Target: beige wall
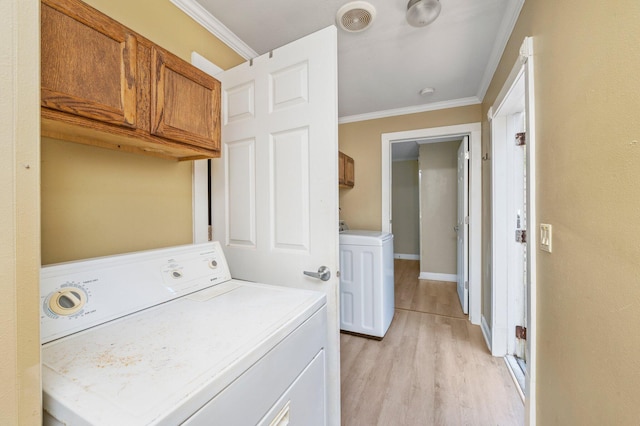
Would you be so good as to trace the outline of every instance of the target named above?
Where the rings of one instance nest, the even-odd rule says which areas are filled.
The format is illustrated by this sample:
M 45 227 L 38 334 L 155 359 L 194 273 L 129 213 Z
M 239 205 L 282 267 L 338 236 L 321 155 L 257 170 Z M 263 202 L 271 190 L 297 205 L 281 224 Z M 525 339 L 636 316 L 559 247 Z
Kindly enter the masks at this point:
M 83 0 L 88 4 L 189 62 L 192 51 L 196 51 L 223 69 L 227 69 L 245 61 L 240 56 L 175 6 L 168 0 L 136 0 L 132 1 L 122 0 Z
M 420 271 L 426 273 L 451 274 L 455 275 L 457 271 L 457 235 L 453 228 L 457 221 L 457 152 L 460 142 L 431 143 L 420 145 L 419 154 L 419 166 L 421 173 L 420 193 L 421 213 L 421 248 Z
M 478 122 L 482 121 L 480 105 L 462 107 L 358 122 L 339 125 L 339 149 L 355 159 L 355 185 L 353 189 L 340 191 L 341 218 L 346 220 L 351 229 L 381 230 L 381 134 L 387 133 Z
M 0 136 L 2 151 L 0 158 L 0 278 L 0 348 L 0 425 L 41 425 L 40 355 L 39 332 L 39 269 L 40 265 L 39 198 L 40 169 L 39 164 L 39 0 L 13 0 L 0 2 L 0 93 Z
M 47 139 L 43 139 L 42 166 L 42 260 L 44 264 L 188 243 L 192 242 L 192 162 L 176 162 Z M 123 0 L 87 0 L 91 5 L 188 61 L 193 49 L 224 69 L 242 62 L 241 58 L 168 1 L 139 0 L 134 2 Z
M 419 199 L 418 160 L 408 160 L 406 161 L 394 161 L 392 164 L 392 211 L 393 225 L 392 229 L 394 237 L 394 253 L 398 254 L 419 255 L 420 251 L 419 212 L 420 212 Z
M 539 222 L 553 224 L 553 254 L 538 251 L 537 324 L 538 345 L 537 382 L 537 417 L 539 425 L 638 425 L 640 411 L 637 386 L 640 380 L 640 339 L 636 328 L 640 323 L 640 247 L 637 220 L 640 215 L 640 45 L 640 3 L 636 0 L 605 2 L 590 0 L 537 0 L 526 2 L 483 104 L 483 115 L 491 105 L 513 65 L 524 36 L 534 36 L 538 202 L 537 211 Z M 484 124 L 486 142 L 487 120 Z
M 191 242 L 192 231 L 191 204 L 191 165 L 155 158 L 128 154 L 89 146 L 42 138 L 42 243 L 43 263 L 47 264 L 104 255 Z

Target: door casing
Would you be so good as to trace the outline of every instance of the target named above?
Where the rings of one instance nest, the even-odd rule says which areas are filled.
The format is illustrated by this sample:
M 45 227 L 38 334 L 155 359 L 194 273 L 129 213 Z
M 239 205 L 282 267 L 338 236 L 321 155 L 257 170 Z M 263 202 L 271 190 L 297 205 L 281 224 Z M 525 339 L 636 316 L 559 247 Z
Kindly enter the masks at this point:
M 530 425 L 536 425 L 536 369 L 537 365 L 536 348 L 537 342 L 536 315 L 537 303 L 536 290 L 537 272 L 536 268 L 538 245 L 537 229 L 536 180 L 536 133 L 535 110 L 534 65 L 534 46 L 532 37 L 526 37 L 522 43 L 518 57 L 512 69 L 494 103 L 488 112 L 488 119 L 491 123 L 519 77 L 524 78 L 525 106 L 525 118 L 527 130 L 526 157 L 526 179 L 528 212 L 527 217 L 527 258 L 526 262 L 527 274 L 526 312 L 527 324 L 527 336 L 526 347 L 527 369 L 525 373 L 525 424 Z M 495 270 L 492 270 L 492 303 L 493 315 L 499 315 L 505 323 L 508 313 L 508 305 L 506 300 L 499 300 L 507 290 L 506 283 L 502 280 L 495 280 Z M 483 318 L 482 329 L 490 349 L 494 352 L 492 340 L 506 349 L 507 345 L 506 326 L 504 335 L 499 338 L 495 334 L 494 330 L 490 330 L 491 335 L 487 336 L 488 325 Z M 495 191 L 492 195 L 493 211 L 496 209 L 496 195 Z M 504 254 L 492 252 L 493 259 Z M 496 152 L 492 152 L 492 163 L 496 161 L 495 156 Z M 492 240 L 501 236 L 492 235 Z
M 481 131 L 481 122 L 421 129 L 389 133 L 382 133 L 381 138 L 382 196 L 381 211 L 382 215 L 381 228 L 382 232 L 390 232 L 391 226 L 391 170 L 392 164 L 391 147 L 393 143 L 400 143 L 411 140 L 469 135 L 470 164 L 469 169 L 469 298 L 469 320 L 474 324 L 479 325 L 481 320 L 481 237 L 482 215 L 482 183 L 481 166 L 482 160 Z

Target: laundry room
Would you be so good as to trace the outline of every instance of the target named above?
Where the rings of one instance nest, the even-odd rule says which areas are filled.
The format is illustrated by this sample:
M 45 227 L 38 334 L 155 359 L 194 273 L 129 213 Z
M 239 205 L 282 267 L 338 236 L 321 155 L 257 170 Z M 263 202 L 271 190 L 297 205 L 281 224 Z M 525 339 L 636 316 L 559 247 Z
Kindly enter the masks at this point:
M 635 329 L 640 320 L 640 248 L 633 222 L 640 204 L 638 2 L 498 0 L 477 3 L 464 0 L 279 0 L 247 3 L 217 0 L 3 0 L 0 4 L 0 132 L 3 142 L 0 187 L 0 340 L 4 356 L 0 368 L 0 424 L 215 425 L 325 426 L 478 424 L 535 425 L 637 424 L 640 412 L 636 394 L 640 342 Z M 420 190 L 420 173 L 451 184 L 456 164 L 456 200 Z M 393 148 L 408 143 L 420 144 L 431 160 L 405 160 L 395 169 Z M 447 160 L 439 163 L 435 146 L 447 144 Z M 424 194 L 428 209 L 414 209 Z

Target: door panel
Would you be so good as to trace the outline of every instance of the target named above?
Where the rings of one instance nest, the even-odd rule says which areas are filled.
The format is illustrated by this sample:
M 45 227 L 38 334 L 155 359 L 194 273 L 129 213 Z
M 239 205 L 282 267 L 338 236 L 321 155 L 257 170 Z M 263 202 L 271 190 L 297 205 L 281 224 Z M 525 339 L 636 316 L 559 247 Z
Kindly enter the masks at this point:
M 271 137 L 270 149 L 271 167 L 271 187 L 272 200 L 271 228 L 273 236 L 273 248 L 278 249 L 309 251 L 310 224 L 309 219 L 309 178 L 310 174 L 309 153 L 309 128 L 302 128 L 277 133 Z
M 220 74 L 223 107 L 222 158 L 212 160 L 212 198 L 214 239 L 221 240 L 233 278 L 321 291 L 327 295 L 328 324 L 327 328 L 328 424 L 340 424 L 339 371 L 338 264 L 337 105 L 336 27 L 330 27 Z M 331 270 L 328 282 L 303 275 L 303 271 L 317 271 L 323 264 Z
M 225 152 L 227 190 L 225 204 L 228 209 L 226 213 L 227 221 L 226 227 L 227 231 L 227 245 L 233 246 L 256 247 L 256 211 L 255 166 L 255 138 L 228 143 Z
M 468 152 L 468 136 L 465 136 L 458 149 L 457 196 L 457 223 L 456 227 L 457 237 L 457 289 L 462 308 L 464 313 L 468 314 L 469 310 L 468 283 L 468 231 L 469 227 L 468 220 L 469 210 L 468 195 L 468 171 L 469 167 Z
M 156 47 L 152 47 L 151 113 L 152 119 L 151 133 L 160 136 L 177 141 L 184 142 L 210 149 L 219 150 L 220 138 L 220 83 L 209 75 L 191 66 L 174 55 Z
M 108 123 L 129 127 L 136 127 L 136 96 L 137 38 L 126 29 L 117 23 L 108 20 L 91 8 L 78 8 L 73 5 L 49 3 L 45 1 L 42 5 L 42 32 L 41 36 L 43 45 L 41 61 L 41 103 L 45 107 L 74 114 Z

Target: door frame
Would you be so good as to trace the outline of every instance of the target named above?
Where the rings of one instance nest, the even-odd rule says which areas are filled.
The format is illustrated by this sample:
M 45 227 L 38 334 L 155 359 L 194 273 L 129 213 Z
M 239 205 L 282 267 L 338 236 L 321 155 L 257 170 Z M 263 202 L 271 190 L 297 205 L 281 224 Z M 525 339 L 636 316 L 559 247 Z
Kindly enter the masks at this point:
M 507 194 L 496 190 L 495 184 L 496 177 L 506 170 L 505 144 L 495 143 L 498 137 L 493 130 L 493 120 L 519 78 L 524 78 L 525 92 L 525 119 L 527 124 L 526 151 L 527 218 L 527 289 L 526 300 L 527 334 L 526 346 L 527 368 L 525 375 L 525 422 L 529 425 L 536 425 L 536 368 L 537 364 L 536 349 L 537 344 L 536 327 L 537 314 L 536 285 L 537 229 L 535 133 L 535 106 L 533 41 L 532 37 L 526 37 L 523 42 L 517 59 L 499 94 L 487 114 L 491 126 L 492 150 L 492 210 L 494 215 L 492 225 L 492 315 L 494 324 L 498 321 L 505 326 L 503 331 L 490 329 L 491 352 L 495 355 L 501 356 L 506 354 L 508 338 L 506 329 L 509 308 L 507 295 L 508 287 L 505 277 L 495 273 L 501 266 L 500 259 L 506 259 L 506 245 L 496 245 L 495 241 L 501 238 L 506 238 L 506 231 L 496 226 L 496 214 L 506 202 Z M 486 325 L 483 321 L 483 331 L 486 339 Z M 496 331 L 501 334 L 496 336 Z
M 207 159 L 203 160 L 194 160 L 192 174 L 192 193 L 193 237 L 193 243 L 200 243 L 210 241 L 212 237 L 210 230 L 210 209 L 209 200 L 210 178 L 210 160 Z M 191 57 L 191 64 L 203 71 L 214 77 L 224 70 L 193 50 Z
M 457 207 L 456 230 L 456 247 L 457 257 L 456 261 L 457 283 L 457 292 L 462 305 L 463 313 L 469 314 L 469 291 L 468 287 L 469 273 L 469 226 L 468 222 L 469 212 L 469 140 L 468 136 L 464 136 L 458 148 L 457 163 L 457 191 L 456 195 Z
M 412 140 L 445 137 L 461 136 L 469 135 L 469 143 L 470 160 L 469 169 L 469 299 L 469 320 L 474 324 L 479 325 L 481 320 L 481 237 L 482 215 L 482 180 L 481 169 L 482 163 L 481 122 L 387 133 L 381 134 L 381 141 L 382 201 L 381 206 L 382 216 L 381 231 L 390 233 L 391 225 L 391 174 L 392 160 L 391 149 L 393 143 L 400 143 Z

